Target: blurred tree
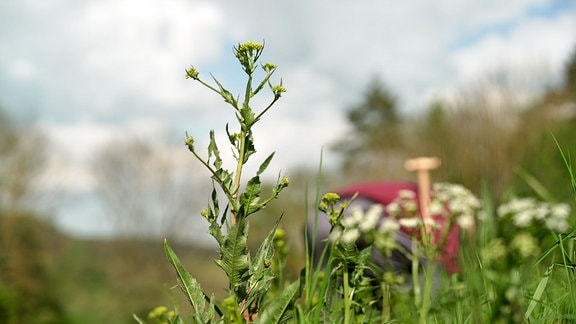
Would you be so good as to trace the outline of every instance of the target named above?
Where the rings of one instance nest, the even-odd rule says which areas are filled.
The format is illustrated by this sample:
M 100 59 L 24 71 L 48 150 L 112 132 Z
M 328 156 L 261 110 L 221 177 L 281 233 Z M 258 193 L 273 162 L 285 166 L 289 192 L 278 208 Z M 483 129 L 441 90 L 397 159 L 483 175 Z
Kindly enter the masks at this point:
M 403 157 L 397 157 L 404 145 L 404 137 L 402 131 L 402 119 L 398 112 L 397 99 L 379 78 L 375 77 L 369 84 L 360 103 L 353 105 L 348 109 L 347 118 L 352 128 L 351 133 L 338 142 L 331 148 L 343 156 L 343 170 L 347 175 L 355 178 L 364 179 L 393 176 L 395 171 L 402 167 Z
M 560 151 L 554 140 L 555 137 L 564 154 L 569 158 L 575 156 L 576 140 L 576 47 L 564 69 L 565 83 L 557 89 L 549 89 L 542 98 L 521 114 L 523 128 L 518 133 L 518 138 L 532 139 L 526 153 L 521 159 L 518 171 L 525 175 L 516 178 L 513 184 L 514 192 L 520 195 L 533 195 L 537 194 L 533 183 L 526 179 L 526 175 L 539 183 L 555 200 L 567 202 L 573 201 L 575 193 L 571 189 L 570 176 Z M 572 164 L 572 172 L 576 172 Z
M 498 197 L 507 190 L 515 176 L 514 169 L 534 139 L 534 132 L 545 126 L 532 123 L 528 126 L 520 113 L 526 109 L 518 100 L 513 85 L 504 86 L 487 82 L 463 90 L 450 102 L 438 102 L 431 105 L 425 115 L 416 117 L 411 123 L 406 123 L 410 128 L 410 141 L 406 148 L 410 155 L 433 155 L 441 158 L 442 166 L 435 174 L 437 180 L 460 183 L 478 193 L 483 182 L 487 182 L 494 196 Z
M 0 323 L 66 323 L 66 317 L 54 283 L 55 276 L 51 271 L 52 267 L 49 250 L 57 243 L 53 240 L 55 231 L 47 224 L 39 220 L 34 211 L 38 209 L 37 202 L 38 195 L 34 181 L 41 171 L 45 161 L 46 141 L 40 132 L 31 125 L 17 125 L 0 112 Z
M 46 140 L 38 130 L 31 126 L 24 127 L 15 125 L 6 117 L 0 112 L 0 210 L 15 210 L 19 209 L 32 208 L 34 203 L 36 193 L 33 186 L 33 182 L 35 178 L 39 173 L 44 165 L 46 152 Z
M 575 46 L 566 64 L 564 71 L 564 89 L 571 94 L 572 98 L 575 99 L 576 97 L 576 46 Z
M 97 182 L 97 192 L 109 217 L 114 223 L 119 234 L 131 237 L 159 237 L 172 236 L 179 239 L 193 239 L 199 234 L 205 234 L 204 227 L 190 225 L 195 221 L 204 225 L 203 219 L 197 216 L 206 203 L 205 199 L 199 198 L 209 196 L 209 189 L 200 185 L 203 181 L 197 181 L 199 176 L 204 176 L 193 169 L 194 164 L 186 150 L 179 147 L 175 149 L 166 144 L 154 146 L 148 142 L 136 139 L 114 141 L 105 147 L 98 153 L 93 166 Z M 199 231 L 191 233 L 195 228 Z

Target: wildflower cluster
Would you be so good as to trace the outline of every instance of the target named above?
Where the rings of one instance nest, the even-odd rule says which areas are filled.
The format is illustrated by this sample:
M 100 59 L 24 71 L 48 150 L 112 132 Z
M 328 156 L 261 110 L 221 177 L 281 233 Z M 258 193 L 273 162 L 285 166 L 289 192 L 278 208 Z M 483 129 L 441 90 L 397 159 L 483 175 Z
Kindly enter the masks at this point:
M 431 204 L 431 214 L 449 214 L 451 218 L 455 218 L 460 228 L 467 229 L 473 228 L 481 206 L 480 201 L 473 193 L 462 185 L 447 183 L 435 183 L 433 186 L 433 200 Z
M 514 226 L 521 229 L 533 227 L 543 227 L 555 232 L 562 233 L 567 232 L 570 228 L 567 220 L 570 213 L 570 209 L 569 205 L 564 203 L 558 204 L 554 204 L 538 201 L 532 198 L 515 198 L 497 208 L 497 214 L 500 218 L 511 220 Z
M 340 240 L 348 244 L 354 243 L 362 234 L 366 234 L 376 228 L 380 218 L 380 216 L 383 211 L 383 207 L 379 204 L 375 204 L 366 212 L 360 207 L 353 208 L 348 216 L 343 218 L 340 224 L 341 226 L 336 227 L 331 233 L 331 237 L 332 242 L 336 242 Z
M 386 206 L 386 212 L 391 216 L 397 220 L 402 227 L 409 228 L 414 228 L 418 227 L 422 224 L 422 220 L 419 214 L 418 205 L 414 191 L 405 190 L 401 190 L 395 200 Z
M 566 204 L 554 204 L 537 200 L 533 198 L 514 198 L 500 205 L 496 210 L 496 216 L 493 220 L 495 232 L 491 233 L 481 245 L 479 251 L 480 270 L 485 281 L 491 286 L 488 296 L 489 303 L 494 306 L 491 316 L 493 322 L 503 321 L 510 322 L 524 322 L 525 312 L 527 302 L 525 297 L 528 293 L 523 283 L 526 277 L 534 273 L 534 263 L 537 258 L 542 255 L 542 249 L 553 244 L 556 237 L 549 232 L 564 233 L 571 229 L 568 220 L 571 208 Z
M 539 201 L 533 198 L 515 198 L 497 207 L 496 211 L 500 232 L 481 252 L 481 260 L 486 267 L 502 263 L 499 267 L 508 267 L 506 257 L 510 256 L 511 262 L 536 257 L 541 253 L 541 247 L 548 245 L 545 240 L 550 238 L 546 232 L 550 231 L 558 233 L 563 233 L 569 230 L 568 217 L 570 213 L 570 207 L 566 204 L 555 204 Z
M 455 220 L 460 227 L 464 229 L 468 229 L 473 227 L 479 210 L 481 205 L 479 199 L 469 190 L 461 185 L 448 183 L 435 183 L 432 188 L 430 206 L 430 213 L 434 216 L 441 216 L 446 219 L 451 220 Z M 394 201 L 386 206 L 386 211 L 390 216 L 394 217 L 403 228 L 408 229 L 420 228 L 423 224 L 422 218 L 419 212 L 415 192 L 407 190 L 402 190 Z M 440 224 L 432 218 L 427 225 L 434 229 L 440 228 Z

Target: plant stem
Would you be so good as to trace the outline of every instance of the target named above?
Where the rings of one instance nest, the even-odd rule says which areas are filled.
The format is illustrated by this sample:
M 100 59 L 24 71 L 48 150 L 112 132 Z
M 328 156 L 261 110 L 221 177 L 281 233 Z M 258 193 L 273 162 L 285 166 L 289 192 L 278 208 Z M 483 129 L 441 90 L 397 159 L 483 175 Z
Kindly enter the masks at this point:
M 237 168 L 236 166 L 235 178 L 232 190 L 232 198 L 234 201 L 238 201 L 238 194 L 241 181 L 241 178 L 244 161 L 245 155 L 245 149 L 246 137 L 247 131 L 241 130 L 240 137 L 240 144 L 238 153 Z M 236 222 L 237 215 L 235 214 L 239 211 L 235 210 L 231 213 L 231 222 L 233 226 Z
M 238 156 L 235 177 L 232 190 L 232 197 L 234 201 L 238 201 L 238 194 L 241 181 L 242 171 L 245 160 L 246 142 L 246 138 L 250 132 L 251 125 L 246 125 L 246 127 L 242 126 L 240 132 L 239 141 L 240 139 L 240 145 L 238 149 Z M 248 72 L 248 78 L 246 86 L 244 102 L 243 103 L 243 107 L 249 107 L 251 95 L 252 74 Z M 237 210 L 231 214 L 231 222 L 233 226 L 236 222 L 237 214 Z M 244 120 L 239 120 L 240 124 L 244 124 Z
M 344 269 L 343 273 L 344 295 L 344 324 L 349 324 L 350 322 L 350 315 L 351 301 L 351 297 L 349 291 L 349 274 L 347 269 Z
M 382 301 L 382 318 L 381 323 L 385 323 L 390 321 L 391 313 L 391 299 L 390 284 L 386 283 L 382 282 L 384 283 L 381 283 L 382 295 L 383 296 Z
M 427 323 L 428 314 L 431 308 L 432 290 L 434 275 L 436 268 L 436 263 L 432 261 L 429 264 L 426 271 L 423 296 L 422 297 L 422 303 L 420 311 L 420 318 L 419 323 L 423 324 Z
M 412 240 L 412 281 L 415 303 L 416 306 L 420 306 L 421 302 L 421 290 L 419 276 L 419 257 L 420 259 L 419 247 L 414 238 Z

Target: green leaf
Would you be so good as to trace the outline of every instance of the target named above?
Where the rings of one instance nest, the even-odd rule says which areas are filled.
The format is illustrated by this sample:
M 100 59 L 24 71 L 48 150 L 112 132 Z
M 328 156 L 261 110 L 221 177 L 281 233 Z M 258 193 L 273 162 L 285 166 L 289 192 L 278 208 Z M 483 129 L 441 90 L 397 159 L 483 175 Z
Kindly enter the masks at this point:
M 274 254 L 274 236 L 281 218 L 280 218 L 264 240 L 260 246 L 250 266 L 249 287 L 249 294 L 246 305 L 251 305 L 255 302 L 257 302 L 264 296 L 271 286 L 272 282 L 275 278 L 271 267 Z
M 251 96 L 252 97 L 254 96 L 263 89 L 264 86 L 269 83 L 269 81 L 275 69 L 275 68 L 270 72 L 272 73 L 267 73 L 267 74 L 256 88 L 252 91 Z
M 246 186 L 246 192 L 242 193 L 239 198 L 240 204 L 239 217 L 246 217 L 251 214 L 256 212 L 262 208 L 263 208 L 263 205 L 259 203 L 260 199 L 261 189 L 261 182 L 259 176 L 255 176 L 249 180 Z
M 243 106 L 240 110 L 241 121 L 242 127 L 244 130 L 248 130 L 254 124 L 255 120 L 255 115 L 252 109 L 247 105 L 243 105 Z
M 289 312 L 294 309 L 293 305 L 300 290 L 300 281 L 296 279 L 296 281 L 287 286 L 279 297 L 272 300 L 261 308 L 262 310 L 259 314 L 256 323 L 267 323 L 265 324 L 281 323 L 286 321 L 294 315 Z
M 532 297 L 528 307 L 525 313 L 525 318 L 528 319 L 537 305 L 540 301 L 544 292 L 550 277 L 551 273 L 553 269 L 554 265 L 551 265 L 547 270 L 543 277 L 541 279 Z
M 229 125 L 230 124 L 226 123 L 225 130 L 230 143 L 233 147 L 237 147 L 237 141 L 238 139 L 236 134 L 234 133 L 230 133 L 229 126 Z
M 257 172 L 257 174 L 258 176 L 262 174 L 266 169 L 270 163 L 274 156 L 275 152 L 273 152 L 268 156 L 260 166 Z
M 248 160 L 250 156 L 256 152 L 256 150 L 254 144 L 253 136 L 251 131 L 246 132 L 245 141 L 245 149 L 244 158 L 241 164 L 245 164 Z
M 233 180 L 232 179 L 232 175 L 228 170 L 219 168 L 215 171 L 213 176 L 212 177 L 213 181 L 214 180 L 222 186 L 222 188 L 230 188 Z
M 228 233 L 224 239 L 224 243 L 220 248 L 220 260 L 215 261 L 224 271 L 229 279 L 230 290 L 239 293 L 239 299 L 243 299 L 245 295 L 245 290 L 244 292 L 240 289 L 245 282 L 249 267 L 249 259 L 247 245 L 247 234 L 248 226 L 244 218 L 238 218 L 236 223 L 229 228 Z
M 231 92 L 224 88 L 220 82 L 212 75 L 211 75 L 213 80 L 215 81 L 219 88 L 220 92 L 219 92 L 225 101 L 226 102 L 230 104 L 236 108 L 237 106 L 237 102 Z
M 132 315 L 134 320 L 139 324 L 144 324 L 146 323 L 135 314 Z
M 222 164 L 222 160 L 220 156 L 219 150 L 215 139 L 214 131 L 212 129 L 210 132 L 210 142 L 208 148 L 208 161 L 210 161 L 210 159 L 213 155 L 215 158 L 215 162 L 214 160 L 213 164 L 216 169 L 220 169 Z
M 212 319 L 214 315 L 212 311 L 206 308 L 205 300 L 205 296 L 199 284 L 183 266 L 175 253 L 170 246 L 167 240 L 165 238 L 164 243 L 165 252 L 170 262 L 176 271 L 180 287 L 195 310 L 195 316 L 200 318 L 205 323 Z
M 213 189 L 211 194 L 211 198 L 212 206 L 208 207 L 209 212 L 212 213 L 212 217 L 209 220 L 209 232 L 217 241 L 220 246 L 223 242 L 223 239 L 221 227 L 218 223 L 217 218 L 220 212 L 218 199 L 216 189 L 213 183 Z

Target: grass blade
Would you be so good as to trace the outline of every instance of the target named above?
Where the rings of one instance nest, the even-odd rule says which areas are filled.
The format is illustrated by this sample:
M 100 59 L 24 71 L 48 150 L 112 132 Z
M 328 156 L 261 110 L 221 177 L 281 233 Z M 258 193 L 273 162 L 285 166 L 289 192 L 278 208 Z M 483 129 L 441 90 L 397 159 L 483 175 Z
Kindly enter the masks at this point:
M 547 270 L 543 277 L 541 279 L 533 295 L 525 313 L 525 318 L 528 319 L 537 305 L 540 301 L 547 285 L 549 280 L 550 275 L 552 271 L 554 265 L 551 265 Z
M 195 310 L 197 319 L 202 319 L 201 322 L 208 322 L 214 314 L 206 309 L 205 296 L 199 284 L 183 266 L 175 253 L 166 240 L 164 240 L 165 251 L 168 259 L 176 271 L 180 286 L 189 301 Z
M 273 300 L 263 308 L 263 310 L 258 316 L 256 323 L 262 323 L 271 324 L 284 322 L 286 318 L 287 314 L 297 295 L 300 289 L 300 281 L 296 280 L 288 286 L 287 286 L 279 297 Z

